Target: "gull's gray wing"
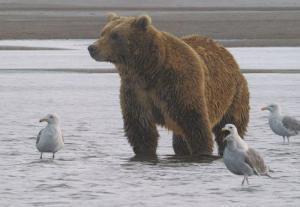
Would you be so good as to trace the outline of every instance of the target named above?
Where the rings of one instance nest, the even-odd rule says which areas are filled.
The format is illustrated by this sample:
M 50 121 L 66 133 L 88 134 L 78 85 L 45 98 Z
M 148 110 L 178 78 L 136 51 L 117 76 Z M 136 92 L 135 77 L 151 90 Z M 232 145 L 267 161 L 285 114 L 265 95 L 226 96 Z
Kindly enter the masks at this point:
M 282 120 L 282 122 L 284 126 L 285 127 L 290 130 L 298 132 L 299 130 L 300 132 L 300 121 L 299 121 L 292 117 L 288 116 L 284 116 Z
M 42 129 L 39 133 L 37 137 L 36 144 L 38 144 L 41 136 L 42 132 L 44 129 Z
M 268 170 L 263 159 L 261 155 L 253 149 L 251 148 L 249 148 L 246 154 L 245 161 L 253 170 L 256 175 L 263 175 L 267 174 Z

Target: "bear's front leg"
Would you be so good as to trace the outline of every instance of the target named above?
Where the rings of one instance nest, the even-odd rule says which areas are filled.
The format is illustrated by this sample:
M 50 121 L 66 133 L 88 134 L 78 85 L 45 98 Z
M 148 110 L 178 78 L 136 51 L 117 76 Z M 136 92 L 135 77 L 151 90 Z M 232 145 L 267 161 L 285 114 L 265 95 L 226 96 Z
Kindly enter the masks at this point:
M 196 110 L 182 110 L 181 115 L 177 116 L 177 120 L 178 124 L 182 127 L 186 141 L 189 146 L 190 151 L 192 156 L 211 155 L 213 151 L 213 145 L 212 132 L 211 134 L 208 118 L 205 113 L 206 112 L 201 113 L 200 111 Z
M 173 145 L 175 153 L 179 155 L 186 155 L 188 150 L 192 156 L 211 155 L 213 151 L 213 141 L 208 112 L 204 96 L 204 92 L 197 89 L 202 88 L 196 84 L 195 85 L 183 84 L 185 80 L 169 84 L 170 80 L 168 80 L 163 82 L 169 83 L 168 90 L 164 89 L 157 90 L 157 99 L 161 101 L 161 105 L 165 106 L 167 117 L 165 124 L 167 128 L 176 128 L 174 133 L 178 133 L 175 138 L 177 139 L 179 134 L 187 142 L 180 142 L 176 141 Z M 181 144 L 185 144 L 181 147 L 179 145 Z
M 175 93 L 168 93 L 168 94 L 160 97 L 164 97 L 164 100 L 168 107 L 168 115 L 176 124 L 180 128 L 181 136 L 185 141 L 178 142 L 178 135 L 172 139 L 177 138 L 177 142 L 173 144 L 174 150 L 176 154 L 181 155 L 187 155 L 187 150 L 191 156 L 206 155 L 211 155 L 213 151 L 213 141 L 212 134 L 205 101 L 199 96 L 182 98 Z M 178 145 L 182 144 L 182 146 Z
M 187 156 L 191 155 L 190 148 L 187 142 L 184 137 L 175 133 L 173 133 L 172 142 L 173 149 L 176 155 L 181 156 Z
M 128 87 L 123 84 L 121 86 L 121 105 L 124 123 L 125 134 L 130 144 L 133 148 L 134 153 L 139 156 L 156 156 L 156 152 L 158 139 L 159 136 L 156 127 L 155 123 L 150 117 L 149 113 L 149 109 L 147 110 L 143 104 L 139 102 L 134 89 Z

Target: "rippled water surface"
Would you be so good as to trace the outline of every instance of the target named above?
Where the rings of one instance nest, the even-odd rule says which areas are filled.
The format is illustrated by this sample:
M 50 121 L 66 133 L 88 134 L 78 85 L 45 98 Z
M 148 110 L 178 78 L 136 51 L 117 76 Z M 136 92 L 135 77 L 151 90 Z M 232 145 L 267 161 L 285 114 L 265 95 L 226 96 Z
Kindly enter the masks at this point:
M 272 102 L 281 103 L 284 112 L 300 118 L 300 74 L 247 74 L 251 95 L 251 122 L 246 139 L 249 144 L 261 152 L 274 171 L 272 179 L 263 177 L 250 177 L 250 186 L 241 186 L 242 178 L 229 173 L 220 159 L 212 162 L 193 162 L 174 158 L 171 146 L 171 133 L 161 129 L 158 152 L 158 160 L 150 162 L 131 160 L 133 154 L 123 133 L 119 101 L 119 78 L 117 74 L 14 73 L 0 73 L 0 79 L 0 177 L 0 206 L 174 206 L 300 206 L 300 136 L 293 137 L 290 144 L 282 144 L 282 139 L 271 132 L 267 125 L 267 112 L 260 111 L 261 107 Z M 56 112 L 60 115 L 66 143 L 64 149 L 56 154 L 56 159 L 52 160 L 50 154 L 45 154 L 43 160 L 39 160 L 39 154 L 35 147 L 35 141 L 38 131 L 45 126 L 37 121 L 49 112 Z

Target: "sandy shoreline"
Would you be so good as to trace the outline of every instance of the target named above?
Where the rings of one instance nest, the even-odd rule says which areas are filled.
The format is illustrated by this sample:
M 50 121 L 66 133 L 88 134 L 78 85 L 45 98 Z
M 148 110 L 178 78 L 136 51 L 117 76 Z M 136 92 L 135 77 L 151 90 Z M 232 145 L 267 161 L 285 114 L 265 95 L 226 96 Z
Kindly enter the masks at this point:
M 239 46 L 300 46 L 300 3 L 292 0 L 285 0 L 281 4 L 273 0 L 269 0 L 263 4 L 259 1 L 255 1 L 251 3 L 247 3 L 237 0 L 231 2 L 227 0 L 220 3 L 216 0 L 208 2 L 191 0 L 184 3 L 182 1 L 176 0 L 172 4 L 159 1 L 144 2 L 140 3 L 136 0 L 132 0 L 125 3 L 114 1 L 89 0 L 85 1 L 81 0 L 71 1 L 42 1 L 38 4 L 32 0 L 24 1 L 16 0 L 12 1 L 0 0 L 0 39 L 96 39 L 100 30 L 106 22 L 106 12 L 113 11 L 123 15 L 137 15 L 144 13 L 151 15 L 155 26 L 162 30 L 170 32 L 178 36 L 182 36 L 192 34 L 199 34 L 209 36 L 219 40 L 226 46 L 234 47 Z
M 0 69 L 0 74 L 7 73 L 58 73 L 72 73 L 91 74 L 103 74 L 118 73 L 116 69 L 112 68 L 108 68 L 106 69 Z M 248 69 L 240 69 L 242 73 L 247 74 L 300 74 L 300 70 L 298 69 Z
M 92 59 L 89 54 L 87 48 L 94 40 L 92 39 L 70 39 L 68 40 L 57 39 L 53 40 L 0 40 L 0 59 L 6 60 L 1 62 L 0 63 L 0 69 L 5 70 L 10 69 L 18 71 L 23 70 L 22 69 L 30 71 L 47 70 L 50 72 L 86 72 L 101 73 L 103 69 L 106 72 L 113 72 L 114 66 L 106 62 L 97 62 Z M 243 71 L 249 73 L 253 71 L 271 72 L 273 71 L 283 73 L 296 73 L 300 68 L 300 58 L 299 60 L 300 47 L 226 47 L 233 54 Z

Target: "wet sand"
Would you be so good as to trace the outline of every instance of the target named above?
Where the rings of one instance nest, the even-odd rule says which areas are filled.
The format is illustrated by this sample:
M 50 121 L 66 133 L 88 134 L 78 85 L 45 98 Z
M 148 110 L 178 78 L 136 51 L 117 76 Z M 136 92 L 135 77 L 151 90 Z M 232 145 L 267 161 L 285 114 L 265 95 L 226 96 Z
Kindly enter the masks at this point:
M 37 3 L 31 0 L 25 2 L 18 0 L 12 1 L 4 0 L 0 0 L 0 39 L 75 39 L 80 38 L 85 39 L 92 38 L 97 38 L 101 27 L 105 24 L 107 12 L 114 11 L 121 15 L 137 15 L 142 13 L 146 13 L 152 16 L 154 25 L 160 29 L 166 31 L 173 33 L 178 36 L 182 36 L 190 34 L 197 34 L 206 35 L 217 39 L 227 46 L 300 46 L 300 3 L 295 0 L 285 0 L 280 2 L 273 0 L 269 0 L 262 3 L 258 1 L 244 2 L 240 0 L 229 1 L 229 0 L 218 1 L 214 0 L 209 2 L 203 1 L 182 1 L 176 0 L 171 3 L 162 1 L 140 2 L 136 0 L 127 1 L 124 3 L 118 1 L 86 0 L 88 1 L 76 0 L 71 2 L 67 1 L 45 1 Z

